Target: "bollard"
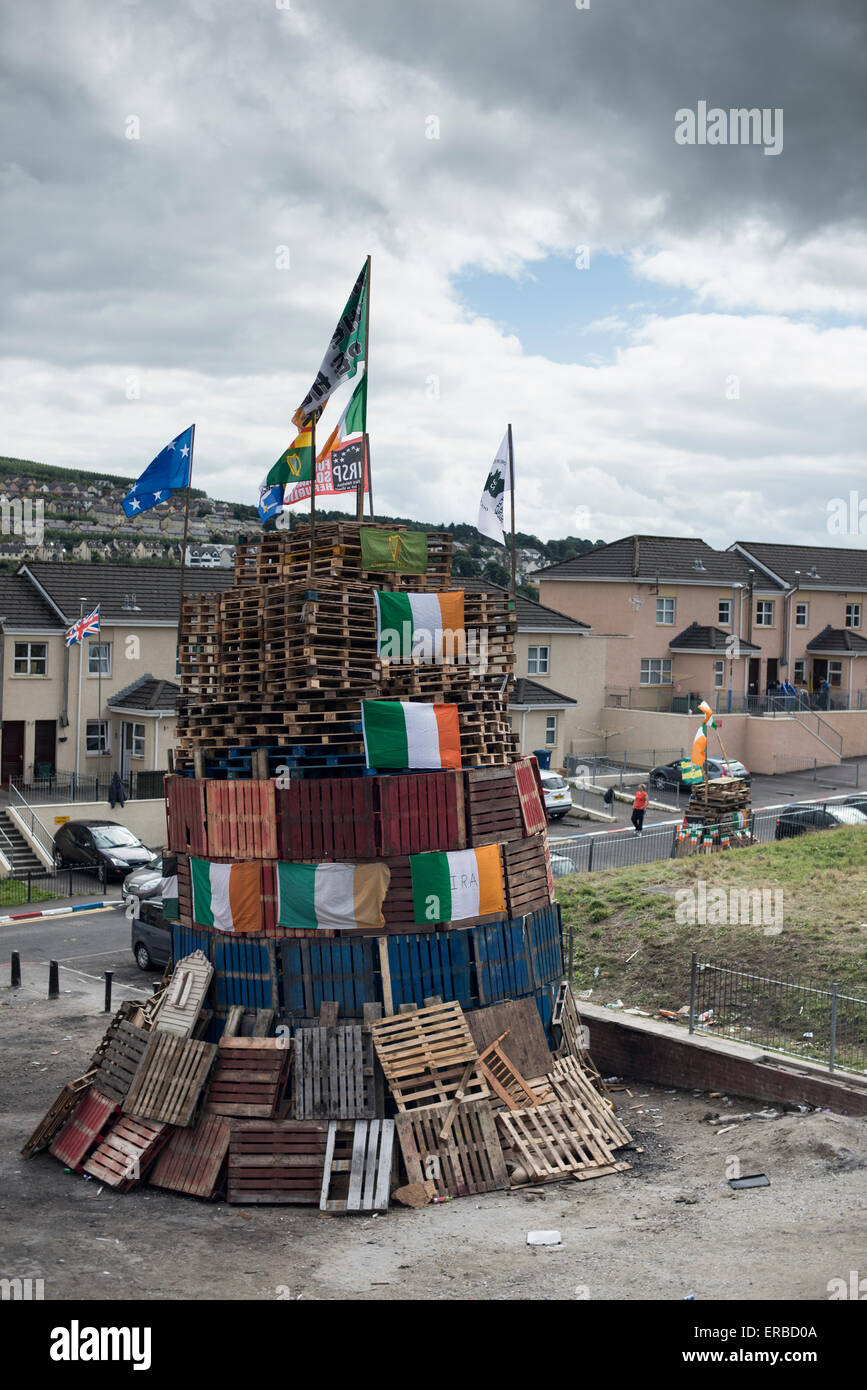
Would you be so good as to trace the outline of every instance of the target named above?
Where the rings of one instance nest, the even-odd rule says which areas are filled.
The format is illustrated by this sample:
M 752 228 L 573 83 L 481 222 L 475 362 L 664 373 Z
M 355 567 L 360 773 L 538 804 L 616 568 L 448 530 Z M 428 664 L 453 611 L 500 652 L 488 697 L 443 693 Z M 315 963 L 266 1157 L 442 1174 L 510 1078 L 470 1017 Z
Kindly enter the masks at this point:
M 107 970 L 104 972 L 105 984 L 105 999 L 104 1012 L 111 1012 L 111 997 L 112 991 L 113 971 Z
M 59 973 L 57 960 L 51 960 L 49 963 L 49 972 L 48 999 L 57 999 L 59 996 Z
M 21 983 L 20 956 L 19 952 L 13 951 L 11 954 L 11 970 L 10 985 L 12 988 L 19 987 Z

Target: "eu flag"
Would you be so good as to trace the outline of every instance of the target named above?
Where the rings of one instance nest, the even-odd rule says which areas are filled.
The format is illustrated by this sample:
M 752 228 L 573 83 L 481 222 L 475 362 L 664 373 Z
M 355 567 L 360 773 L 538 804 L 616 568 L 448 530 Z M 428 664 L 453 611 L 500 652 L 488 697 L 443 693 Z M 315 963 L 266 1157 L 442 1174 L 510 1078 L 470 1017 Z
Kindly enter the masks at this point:
M 133 517 L 168 499 L 174 491 L 188 486 L 190 482 L 194 426 L 191 425 L 167 445 L 149 465 L 122 502 L 123 509 L 127 517 Z

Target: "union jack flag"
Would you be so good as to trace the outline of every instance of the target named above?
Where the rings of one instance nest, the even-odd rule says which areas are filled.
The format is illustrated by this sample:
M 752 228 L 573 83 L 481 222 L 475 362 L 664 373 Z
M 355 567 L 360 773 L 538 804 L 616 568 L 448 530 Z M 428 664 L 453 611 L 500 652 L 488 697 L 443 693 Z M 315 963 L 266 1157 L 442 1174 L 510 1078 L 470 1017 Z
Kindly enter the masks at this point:
M 99 633 L 99 604 L 91 613 L 83 617 L 68 630 L 65 637 L 65 645 L 69 647 L 82 641 L 87 636 Z

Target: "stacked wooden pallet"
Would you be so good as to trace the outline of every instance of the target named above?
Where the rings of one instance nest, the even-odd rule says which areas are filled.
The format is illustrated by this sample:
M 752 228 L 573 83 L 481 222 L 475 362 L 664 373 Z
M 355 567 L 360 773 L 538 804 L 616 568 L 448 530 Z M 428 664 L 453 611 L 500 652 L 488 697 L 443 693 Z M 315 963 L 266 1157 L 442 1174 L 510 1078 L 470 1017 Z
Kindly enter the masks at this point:
M 363 567 L 361 545 L 361 524 L 350 520 L 320 523 L 316 527 L 314 574 L 318 578 L 330 577 L 345 582 L 361 581 L 377 587 L 388 588 L 399 582 L 400 587 L 418 591 L 443 589 L 449 583 L 453 540 L 449 533 L 427 532 L 427 565 L 425 573 L 418 574 L 400 569 L 400 545 L 393 547 L 397 552 L 394 569 L 368 570 Z M 272 532 L 250 541 L 243 542 L 236 547 L 235 580 L 237 584 L 283 584 L 302 581 L 310 574 L 310 532 L 307 523 L 301 523 L 290 532 Z M 368 526 L 364 529 L 375 529 L 389 536 L 401 537 L 407 534 L 407 527 Z

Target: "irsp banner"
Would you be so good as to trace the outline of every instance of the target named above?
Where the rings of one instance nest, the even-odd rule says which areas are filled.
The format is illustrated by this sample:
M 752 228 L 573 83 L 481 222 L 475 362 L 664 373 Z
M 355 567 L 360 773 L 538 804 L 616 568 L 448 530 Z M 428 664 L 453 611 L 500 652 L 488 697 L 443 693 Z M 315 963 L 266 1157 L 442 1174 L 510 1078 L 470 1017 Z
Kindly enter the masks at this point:
M 323 460 L 316 465 L 316 495 L 333 495 L 356 492 L 362 468 L 363 452 L 363 439 L 358 438 L 337 447 Z M 296 502 L 310 497 L 311 485 L 308 480 L 296 484 L 291 490 L 287 487 L 284 498 L 284 507 Z M 365 469 L 365 491 L 368 491 L 369 478 Z

